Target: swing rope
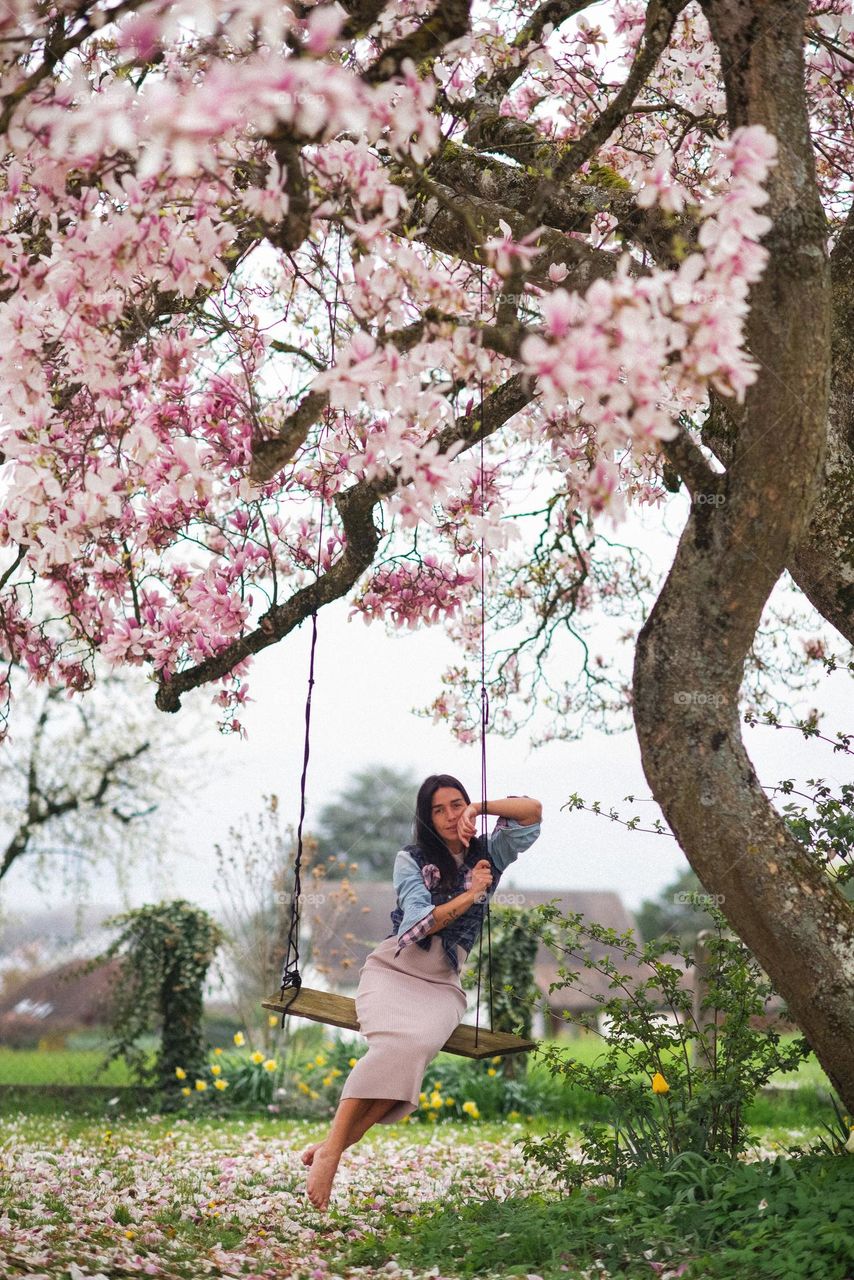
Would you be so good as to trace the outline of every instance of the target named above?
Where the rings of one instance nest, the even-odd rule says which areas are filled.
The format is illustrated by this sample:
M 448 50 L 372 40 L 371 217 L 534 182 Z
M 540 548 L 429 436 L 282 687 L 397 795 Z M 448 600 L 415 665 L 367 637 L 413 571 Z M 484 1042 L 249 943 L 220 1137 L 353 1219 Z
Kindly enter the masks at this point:
M 283 1002 L 286 989 L 293 988 L 293 994 L 283 1009 L 280 1027 L 284 1030 L 287 1011 L 299 994 L 302 984 L 302 978 L 299 971 L 299 937 L 301 882 L 301 865 L 303 850 L 303 829 L 306 809 L 308 768 L 310 756 L 312 694 L 315 681 L 315 667 L 317 636 L 317 605 L 315 601 L 311 614 L 311 632 L 307 691 L 304 714 L 304 734 L 303 761 L 300 782 L 300 808 L 297 832 L 297 845 L 294 868 L 294 886 L 291 901 L 291 910 L 287 949 L 283 964 L 280 997 Z M 335 363 L 341 254 L 341 230 L 339 226 L 338 234 L 335 287 L 330 326 L 330 364 Z M 321 495 L 317 545 L 314 569 L 316 584 L 319 580 L 322 561 L 324 505 Z M 324 424 L 328 426 L 331 411 L 327 407 Z
M 486 679 L 486 595 L 485 572 L 485 543 L 482 524 L 480 543 L 480 653 L 481 675 L 480 691 L 481 789 L 481 838 L 484 848 L 487 849 L 487 816 L 485 810 L 487 798 L 487 753 L 486 738 L 489 719 L 489 703 Z M 475 1035 L 475 1046 L 478 1042 L 480 1002 L 483 929 L 483 919 L 485 915 L 487 927 L 487 962 L 489 1005 L 489 1022 L 490 1032 L 494 1027 L 492 957 L 491 948 L 491 923 L 487 898 L 479 932 L 477 993 Z M 483 371 L 479 376 L 479 492 L 481 521 L 485 513 L 485 451 L 484 396 Z M 480 312 L 482 318 L 484 301 L 483 262 L 479 266 L 480 278 Z

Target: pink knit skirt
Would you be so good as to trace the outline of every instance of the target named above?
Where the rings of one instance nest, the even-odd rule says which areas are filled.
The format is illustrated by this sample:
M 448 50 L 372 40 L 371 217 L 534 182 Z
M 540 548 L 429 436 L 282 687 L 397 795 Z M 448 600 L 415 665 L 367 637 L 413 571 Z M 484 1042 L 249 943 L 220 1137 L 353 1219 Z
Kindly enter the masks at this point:
M 395 1123 L 418 1108 L 425 1070 L 462 1020 L 468 1005 L 458 975 L 450 968 L 439 936 L 430 936 L 430 950 L 423 950 L 414 941 L 405 946 L 395 960 L 398 938 L 393 935 L 383 940 L 368 956 L 360 971 L 355 1004 L 361 1032 L 370 1047 L 352 1069 L 343 1086 L 341 1097 L 399 1100 L 382 1118 L 381 1123 Z M 468 953 L 458 944 L 458 956 L 461 967 Z

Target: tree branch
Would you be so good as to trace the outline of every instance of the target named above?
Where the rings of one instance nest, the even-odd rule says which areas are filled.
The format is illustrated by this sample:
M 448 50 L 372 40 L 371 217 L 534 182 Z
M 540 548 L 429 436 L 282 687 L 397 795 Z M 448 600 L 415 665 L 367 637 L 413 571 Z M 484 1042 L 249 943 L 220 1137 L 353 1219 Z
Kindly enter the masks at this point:
M 219 653 L 192 668 L 178 673 L 160 685 L 155 701 L 160 710 L 174 712 L 179 710 L 183 693 L 227 675 L 236 665 L 282 639 L 314 612 L 346 594 L 372 562 L 379 544 L 379 533 L 372 517 L 376 504 L 396 488 L 396 475 L 391 475 L 372 482 L 361 481 L 336 497 L 335 504 L 344 529 L 345 549 L 338 561 L 314 582 L 296 592 L 283 604 L 270 609 L 260 620 L 255 630 L 233 642 Z M 437 435 L 439 452 L 444 453 L 455 443 L 462 442 L 464 452 L 499 429 L 506 421 L 530 402 L 531 394 L 527 378 L 517 373 L 484 399 L 482 430 L 469 415 L 461 416 Z

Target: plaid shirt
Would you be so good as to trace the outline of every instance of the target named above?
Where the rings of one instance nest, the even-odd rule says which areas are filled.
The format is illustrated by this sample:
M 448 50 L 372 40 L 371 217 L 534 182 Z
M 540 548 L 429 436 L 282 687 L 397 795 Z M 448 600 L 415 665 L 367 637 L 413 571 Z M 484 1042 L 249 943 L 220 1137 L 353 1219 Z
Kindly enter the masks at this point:
M 457 879 L 450 893 L 440 893 L 438 889 L 441 873 L 436 865 L 425 860 L 426 856 L 413 845 L 397 853 L 394 866 L 393 881 L 397 896 L 397 905 L 391 916 L 394 934 L 398 937 L 397 957 L 403 947 L 413 942 L 425 949 L 430 947 L 431 932 L 435 927 L 434 908 L 471 888 L 473 864 L 484 855 L 471 852 L 465 854 L 458 868 Z M 484 903 L 474 905 L 461 916 L 436 932 L 441 939 L 450 967 L 459 973 L 458 944 L 470 952 L 488 902 L 494 895 L 502 872 L 518 858 L 519 853 L 531 846 L 540 834 L 541 823 L 523 826 L 518 821 L 501 817 L 487 838 L 487 857 L 491 865 L 493 880 Z M 469 855 L 472 859 L 472 865 L 466 865 Z

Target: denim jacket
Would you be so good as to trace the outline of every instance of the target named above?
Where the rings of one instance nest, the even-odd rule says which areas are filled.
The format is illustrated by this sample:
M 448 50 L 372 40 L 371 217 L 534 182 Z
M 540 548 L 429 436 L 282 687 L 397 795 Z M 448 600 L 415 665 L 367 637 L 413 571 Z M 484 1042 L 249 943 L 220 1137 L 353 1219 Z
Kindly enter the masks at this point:
M 479 932 L 483 915 L 498 886 L 502 872 L 517 859 L 519 853 L 530 847 L 540 834 L 541 823 L 524 826 L 515 820 L 501 817 L 488 837 L 486 855 L 470 847 L 458 867 L 457 878 L 449 892 L 441 892 L 437 886 L 441 876 L 438 867 L 429 861 L 429 855 L 413 845 L 407 846 L 396 855 L 392 880 L 397 894 L 397 905 L 391 914 L 392 930 L 388 937 L 397 935 L 399 942 L 395 956 L 412 941 L 426 951 L 430 947 L 433 935 L 427 933 L 435 924 L 433 907 L 449 901 L 471 887 L 473 866 L 484 857 L 489 861 L 493 878 L 484 903 L 477 904 L 436 932 L 442 943 L 449 966 L 458 974 L 460 967 L 457 946 L 461 946 L 469 953 Z

